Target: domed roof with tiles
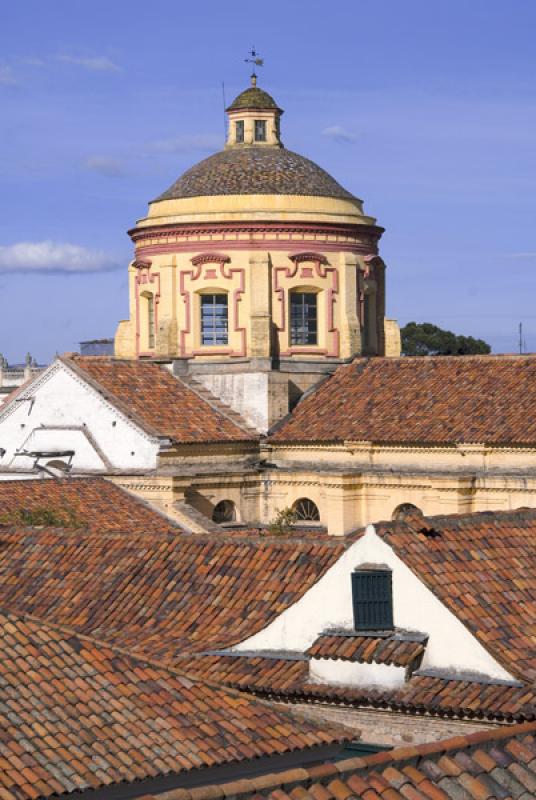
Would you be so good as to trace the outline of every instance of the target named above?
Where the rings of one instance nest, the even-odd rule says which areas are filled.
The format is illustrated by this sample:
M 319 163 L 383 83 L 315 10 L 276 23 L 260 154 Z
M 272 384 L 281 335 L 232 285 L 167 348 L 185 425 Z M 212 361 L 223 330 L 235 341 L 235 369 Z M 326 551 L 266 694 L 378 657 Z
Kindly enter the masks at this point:
M 282 147 L 268 147 L 248 146 L 237 148 L 230 148 L 208 157 L 183 173 L 168 190 L 158 197 L 157 201 L 216 195 L 293 195 L 326 197 L 354 200 L 354 196 L 340 185 L 334 178 L 312 161 Z

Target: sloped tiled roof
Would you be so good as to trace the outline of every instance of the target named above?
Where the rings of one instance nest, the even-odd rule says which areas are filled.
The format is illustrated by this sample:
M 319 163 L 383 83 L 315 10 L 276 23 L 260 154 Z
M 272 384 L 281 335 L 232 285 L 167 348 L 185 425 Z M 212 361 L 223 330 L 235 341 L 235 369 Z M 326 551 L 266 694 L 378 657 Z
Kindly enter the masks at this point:
M 62 361 L 92 383 L 100 391 L 119 409 L 129 416 L 151 435 L 169 438 L 178 443 L 238 442 L 254 440 L 251 431 L 242 428 L 212 406 L 178 378 L 174 377 L 166 368 L 155 363 L 138 360 L 120 360 L 104 357 L 81 357 L 69 358 L 63 357 Z
M 223 798 L 269 798 L 273 800 L 298 800 L 305 797 L 320 800 L 349 800 L 356 797 L 365 800 L 530 800 L 536 796 L 536 722 L 489 730 L 427 744 L 398 748 L 388 752 L 305 768 L 297 768 L 278 775 L 266 776 L 199 788 L 192 792 L 185 788 L 167 794 L 166 800 L 219 800 Z
M 510 512 L 488 512 L 428 517 L 408 517 L 404 521 L 374 525 L 375 529 L 405 563 L 477 638 L 486 649 L 512 674 L 523 680 L 536 681 L 536 509 Z
M 275 443 L 300 442 L 371 441 L 381 443 L 426 443 L 447 444 L 464 443 L 519 444 L 536 445 L 536 415 L 532 412 L 536 402 L 536 356 L 441 356 L 436 357 L 377 358 L 359 358 L 347 366 L 341 367 L 316 390 L 302 400 L 287 419 L 275 428 L 270 440 Z
M 341 186 L 333 177 L 312 161 L 285 148 L 253 145 L 225 150 L 210 156 L 184 172 L 171 187 L 158 197 L 154 202 L 200 196 L 239 195 L 282 195 L 315 196 L 355 200 L 352 194 Z
M 536 718 L 536 687 L 532 685 L 514 685 L 503 682 L 481 681 L 474 678 L 444 677 L 417 672 L 399 689 L 383 689 L 379 687 L 352 687 L 309 682 L 309 659 L 290 659 L 285 655 L 266 657 L 259 653 L 248 655 L 206 655 L 187 660 L 189 670 L 195 675 L 228 686 L 266 696 L 302 702 L 319 702 L 349 706 L 388 709 L 414 714 L 426 713 L 441 716 L 456 715 L 462 717 L 496 720 L 532 720 Z
M 410 666 L 421 660 L 425 650 L 426 637 L 413 638 L 409 636 L 403 638 L 396 633 L 382 637 L 354 634 L 354 635 L 326 633 L 319 636 L 306 653 L 312 658 L 354 661 L 362 663 L 379 663 L 404 667 Z
M 405 711 L 510 719 L 534 719 L 536 709 L 536 510 L 426 517 L 416 515 L 401 522 L 377 524 L 374 528 L 404 562 L 515 679 L 510 683 L 448 673 L 415 672 L 399 690 L 364 687 L 331 686 L 309 683 L 309 657 L 386 661 L 403 665 L 416 654 L 409 643 L 408 651 L 391 648 L 392 641 L 370 637 L 321 635 L 307 653 L 307 659 L 291 660 L 286 654 L 270 657 L 261 654 L 227 655 L 206 655 L 192 663 L 196 674 L 204 675 L 227 685 L 276 696 L 392 708 Z M 348 538 L 359 539 L 363 531 Z
M 37 479 L 0 481 L 0 525 L 21 524 L 23 512 L 37 512 L 44 510 L 51 512 L 60 520 L 70 521 L 69 527 L 78 525 L 98 534 L 111 531 L 125 531 L 129 533 L 145 531 L 159 531 L 164 532 L 177 527 L 176 524 L 109 481 L 97 477 L 91 478 Z M 0 538 L 3 530 L 0 526 Z
M 31 619 L 0 611 L 0 795 L 3 800 L 30 800 L 204 768 L 339 742 L 347 738 L 336 728 L 329 729 L 297 719 L 282 710 L 225 689 L 207 685 L 180 674 L 135 659 L 90 640 L 63 632 Z
M 31 613 L 52 623 L 72 626 L 81 632 L 171 664 L 182 653 L 231 646 L 258 631 L 301 597 L 344 552 L 345 542 L 284 541 L 253 537 L 213 537 L 196 534 L 110 534 L 83 532 L 0 530 L 0 605 L 24 613 Z

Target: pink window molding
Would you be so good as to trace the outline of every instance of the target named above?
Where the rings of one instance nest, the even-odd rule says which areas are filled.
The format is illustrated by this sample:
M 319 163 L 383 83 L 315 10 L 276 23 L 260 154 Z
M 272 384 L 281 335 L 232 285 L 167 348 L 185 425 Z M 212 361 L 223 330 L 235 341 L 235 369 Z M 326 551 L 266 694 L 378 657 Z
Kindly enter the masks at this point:
M 280 352 L 280 356 L 305 355 L 323 355 L 331 357 L 340 357 L 340 332 L 334 325 L 334 308 L 336 300 L 336 296 L 339 292 L 339 277 L 337 267 L 330 266 L 326 257 L 321 254 L 310 252 L 302 252 L 289 255 L 293 266 L 276 267 L 273 272 L 273 285 L 280 307 L 280 323 L 276 326 L 281 333 L 287 331 L 287 295 L 294 287 L 282 287 L 280 281 L 280 276 L 286 280 L 294 279 L 300 270 L 299 279 L 306 279 L 314 276 L 313 270 L 319 278 L 327 280 L 331 277 L 331 285 L 326 290 L 326 318 L 327 334 L 331 340 L 329 348 L 322 348 L 316 345 L 306 346 L 291 346 Z M 311 263 L 312 267 L 301 266 L 305 263 Z
M 149 357 L 154 356 L 154 351 L 142 351 L 140 347 L 141 333 L 140 306 L 141 287 L 145 285 L 155 284 L 156 291 L 153 291 L 154 301 L 154 315 L 155 339 L 158 331 L 158 313 L 161 289 L 159 272 L 151 273 L 151 261 L 146 259 L 136 259 L 132 265 L 138 270 L 135 279 L 135 302 L 136 324 L 136 357 Z
M 179 341 L 180 352 L 182 357 L 191 357 L 200 355 L 240 357 L 247 356 L 247 328 L 239 326 L 239 304 L 245 289 L 245 269 L 240 267 L 230 267 L 230 257 L 216 252 L 205 252 L 194 256 L 191 260 L 193 269 L 181 270 L 179 274 L 179 290 L 184 302 L 185 316 L 185 323 L 180 332 Z M 218 279 L 218 271 L 220 277 L 227 281 L 233 281 L 233 275 L 239 276 L 239 287 L 231 291 L 231 320 L 230 331 L 239 334 L 241 344 L 239 349 L 234 349 L 230 347 L 214 349 L 209 347 L 187 349 L 186 337 L 192 334 L 192 308 L 194 292 L 186 288 L 185 282 L 188 277 L 190 283 L 195 283 L 200 280 L 211 280 Z M 208 264 L 217 264 L 217 268 L 203 269 Z

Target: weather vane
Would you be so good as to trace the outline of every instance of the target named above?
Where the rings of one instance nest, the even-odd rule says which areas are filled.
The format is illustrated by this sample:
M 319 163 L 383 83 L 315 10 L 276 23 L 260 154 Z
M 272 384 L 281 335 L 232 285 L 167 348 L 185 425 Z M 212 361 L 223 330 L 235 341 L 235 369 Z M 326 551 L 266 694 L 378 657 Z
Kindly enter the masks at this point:
M 256 86 L 257 76 L 255 71 L 255 67 L 264 65 L 264 59 L 260 57 L 254 46 L 249 52 L 250 58 L 244 59 L 245 63 L 251 63 L 253 66 L 253 71 L 251 75 L 251 80 L 252 86 Z

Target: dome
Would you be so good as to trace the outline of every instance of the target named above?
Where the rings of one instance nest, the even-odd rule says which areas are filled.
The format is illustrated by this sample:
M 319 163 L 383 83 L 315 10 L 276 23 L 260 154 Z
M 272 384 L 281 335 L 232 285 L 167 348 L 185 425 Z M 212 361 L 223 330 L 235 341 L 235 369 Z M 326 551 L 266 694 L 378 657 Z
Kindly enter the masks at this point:
M 271 147 L 253 147 L 230 148 L 210 156 L 189 169 L 165 192 L 154 202 L 204 196 L 237 195 L 291 195 L 324 197 L 351 200 L 358 200 L 324 170 L 309 159 L 283 148 Z
M 272 97 L 265 91 L 255 86 L 251 86 L 236 97 L 230 106 L 225 110 L 228 112 L 243 109 L 271 109 L 281 111 Z

